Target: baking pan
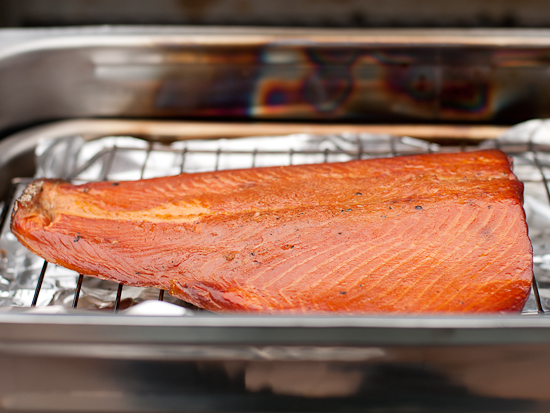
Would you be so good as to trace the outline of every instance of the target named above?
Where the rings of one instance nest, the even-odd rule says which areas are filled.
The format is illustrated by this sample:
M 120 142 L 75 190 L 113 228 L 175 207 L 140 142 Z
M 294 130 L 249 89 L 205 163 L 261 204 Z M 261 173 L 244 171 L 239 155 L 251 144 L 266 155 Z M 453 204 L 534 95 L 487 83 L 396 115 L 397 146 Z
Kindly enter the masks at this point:
M 2 191 L 8 199 L 11 178 L 31 176 L 35 171 L 33 151 L 41 138 L 71 136 L 95 137 L 128 134 L 164 141 L 185 137 L 213 138 L 256 135 L 258 131 L 238 133 L 216 123 L 222 120 L 243 131 L 258 126 L 265 134 L 296 133 L 381 133 L 453 140 L 459 146 L 500 135 L 509 124 L 547 115 L 546 86 L 550 31 L 340 31 L 144 28 L 85 28 L 81 29 L 7 31 L 0 34 L 0 127 L 6 135 L 15 130 L 21 131 L 0 143 L 0 169 L 6 173 Z M 256 316 L 196 314 L 192 316 L 137 316 L 66 309 L 60 314 L 48 314 L 45 307 L 33 309 L 3 308 L 0 312 L 0 411 L 356 411 L 374 408 L 387 411 L 549 411 L 550 406 L 545 374 L 550 365 L 550 320 L 539 310 L 522 316 L 397 316 L 371 317 Z M 26 129 L 53 119 L 74 119 L 82 117 L 108 117 L 114 120 L 67 122 Z M 391 129 L 413 123 L 409 131 Z M 188 120 L 171 123 L 158 120 L 175 118 Z M 150 120 L 130 123 L 131 117 Z

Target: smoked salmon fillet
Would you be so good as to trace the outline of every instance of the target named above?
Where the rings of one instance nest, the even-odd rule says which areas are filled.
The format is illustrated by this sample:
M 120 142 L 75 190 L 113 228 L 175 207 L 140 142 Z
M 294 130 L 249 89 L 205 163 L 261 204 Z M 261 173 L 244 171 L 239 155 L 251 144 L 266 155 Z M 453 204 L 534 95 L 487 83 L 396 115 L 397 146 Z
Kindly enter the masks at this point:
M 196 306 L 216 312 L 369 313 L 488 312 L 521 311 L 529 295 L 532 278 L 532 250 L 522 205 L 523 185 L 512 173 L 509 157 L 497 150 L 448 154 L 433 154 L 333 163 L 197 173 L 128 182 L 98 182 L 76 185 L 61 181 L 41 179 L 32 182 L 16 202 L 10 228 L 23 245 L 46 260 L 85 274 L 130 285 L 163 289 Z

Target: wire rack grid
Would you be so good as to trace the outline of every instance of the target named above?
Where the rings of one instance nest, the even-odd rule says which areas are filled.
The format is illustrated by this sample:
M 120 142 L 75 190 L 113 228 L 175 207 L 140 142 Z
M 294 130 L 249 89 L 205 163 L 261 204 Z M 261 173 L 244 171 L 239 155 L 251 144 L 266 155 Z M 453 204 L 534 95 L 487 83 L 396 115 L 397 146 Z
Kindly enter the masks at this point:
M 139 154 L 140 163 L 133 168 L 139 170 L 139 179 L 177 172 L 195 172 L 199 170 L 213 170 L 230 169 L 232 158 L 239 158 L 238 164 L 250 167 L 263 166 L 259 159 L 269 159 L 271 164 L 284 165 L 325 162 L 439 152 L 448 152 L 478 150 L 479 146 L 472 146 L 462 142 L 454 146 L 441 146 L 408 138 L 384 137 L 384 145 L 372 145 L 368 137 L 355 136 L 345 138 L 346 145 L 333 145 L 329 148 L 320 146 L 299 149 L 287 148 L 274 149 L 254 145 L 254 140 L 250 140 L 247 148 L 238 147 L 234 148 L 225 144 L 215 145 L 210 144 L 207 148 L 194 148 L 189 142 L 180 142 L 179 146 L 149 142 L 144 145 L 111 145 L 100 150 L 81 164 L 75 164 L 73 169 L 65 172 L 64 178 L 74 182 L 117 180 L 112 171 L 122 157 L 130 153 Z M 489 145 L 502 150 L 513 157 L 518 171 L 528 168 L 530 172 L 518 177 L 527 185 L 541 187 L 546 197 L 546 206 L 550 209 L 550 190 L 547 179 L 550 166 L 550 146 L 537 144 L 530 140 L 526 142 L 502 142 L 495 140 Z M 543 281 L 538 281 L 535 270 L 531 298 L 524 310 L 524 314 L 543 314 L 550 307 L 541 297 L 539 289 L 550 292 L 550 268 L 547 274 L 542 274 Z M 7 223 L 14 200 L 31 178 L 14 178 L 5 200 L 1 218 L 1 228 L 7 229 Z M 31 307 L 37 306 L 41 289 L 48 272 L 48 262 L 44 261 L 36 280 Z M 165 170 L 156 168 L 154 172 L 148 170 L 152 158 L 160 154 L 172 156 L 170 167 Z M 77 274 L 71 306 L 77 309 L 85 276 Z M 112 311 L 116 313 L 121 307 L 124 286 L 118 283 Z M 159 290 L 157 299 L 161 301 L 166 297 L 165 291 Z

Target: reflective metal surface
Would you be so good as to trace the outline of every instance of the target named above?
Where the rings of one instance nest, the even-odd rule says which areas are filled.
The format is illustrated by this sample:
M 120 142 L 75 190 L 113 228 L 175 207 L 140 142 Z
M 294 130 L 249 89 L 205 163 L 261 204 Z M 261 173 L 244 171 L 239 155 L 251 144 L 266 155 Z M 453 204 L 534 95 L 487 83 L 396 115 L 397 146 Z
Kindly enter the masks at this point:
M 549 116 L 550 106 L 547 100 L 550 56 L 550 32 L 543 30 L 522 31 L 382 30 L 231 29 L 193 28 L 98 28 L 94 29 L 11 30 L 0 33 L 0 130 L 53 119 L 100 116 L 105 117 L 269 119 L 319 120 L 373 122 L 485 122 L 510 124 L 531 118 Z
M 494 320 L 463 320 L 459 329 L 441 329 L 441 319 L 365 319 L 347 320 L 311 318 L 307 320 L 218 317 L 200 320 L 177 317 L 160 320 L 148 317 L 95 316 L 87 320 L 78 316 L 63 317 L 61 322 L 51 316 L 35 316 L 36 322 L 28 323 L 29 318 L 15 315 L 2 319 L 0 338 L 0 411 L 115 411 L 266 412 L 361 411 L 379 409 L 383 411 L 456 412 L 542 412 L 550 410 L 550 396 L 547 390 L 547 372 L 550 367 L 548 327 L 539 319 L 517 320 L 515 331 L 506 338 L 501 334 L 504 330 L 484 331 L 483 326 L 494 324 Z M 459 344 L 453 339 L 468 336 L 474 329 L 478 332 Z M 491 344 L 477 338 L 490 336 L 495 333 Z
M 348 317 L 344 318 L 224 317 L 201 315 L 193 317 L 156 317 L 78 313 L 46 315 L 33 310 L 0 310 L 0 412 L 67 411 L 312 412 L 316 411 L 523 412 L 550 411 L 547 372 L 550 368 L 550 319 L 546 316 L 487 317 Z M 0 32 L 0 129 L 3 133 L 47 120 L 81 117 L 211 118 L 356 122 L 438 122 L 510 124 L 528 118 L 548 116 L 550 110 L 547 95 L 550 58 L 550 31 L 341 31 L 143 28 L 93 28 Z M 23 134 L 0 145 L 0 168 L 4 178 L 33 174 L 33 151 L 38 139 L 23 139 Z
M 15 378 L 1 382 L 4 394 L 1 400 L 2 411 L 86 411 L 170 412 L 181 411 L 206 412 L 316 412 L 402 411 L 435 412 L 542 412 L 550 410 L 543 370 L 550 367 L 548 358 L 539 346 L 529 348 L 507 347 L 498 352 L 473 347 L 459 348 L 420 348 L 413 350 L 389 348 L 377 359 L 348 362 L 338 361 L 265 361 L 233 360 L 216 361 L 196 359 L 192 361 L 172 360 L 162 362 L 151 360 L 107 360 L 76 357 L 68 358 L 31 356 L 24 365 L 17 359 L 0 356 L 2 365 L 13 371 L 20 371 Z M 36 371 L 56 371 L 50 380 L 38 380 Z

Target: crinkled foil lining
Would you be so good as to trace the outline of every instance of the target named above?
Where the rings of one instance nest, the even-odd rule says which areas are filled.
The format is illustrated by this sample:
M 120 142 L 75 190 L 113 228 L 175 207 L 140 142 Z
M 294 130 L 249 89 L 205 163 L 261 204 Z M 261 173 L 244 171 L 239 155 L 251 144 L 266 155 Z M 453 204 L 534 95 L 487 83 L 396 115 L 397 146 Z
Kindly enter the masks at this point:
M 37 172 L 35 177 L 62 178 L 76 183 L 105 180 L 121 181 L 172 175 L 180 173 L 279 165 L 345 161 L 354 159 L 434 152 L 451 152 L 461 150 L 477 150 L 478 146 L 456 147 L 441 146 L 407 137 L 395 137 L 383 135 L 351 134 L 320 136 L 301 134 L 279 137 L 262 137 L 237 139 L 177 141 L 169 145 L 149 142 L 132 137 L 109 137 L 88 141 L 78 136 L 65 137 L 41 142 L 36 149 Z M 550 152 L 550 123 L 536 120 L 524 123 L 512 128 L 496 142 L 484 142 L 481 147 L 499 147 L 514 154 L 514 170 L 519 179 L 525 181 L 525 208 L 534 249 L 534 269 L 539 285 L 543 306 L 550 309 L 550 265 L 550 210 L 549 201 L 541 170 L 550 177 L 550 153 L 537 151 L 536 162 L 530 149 L 535 145 L 547 145 Z M 7 221 L 0 235 L 0 307 L 30 307 L 44 261 L 30 252 L 20 244 L 9 230 Z M 72 306 L 78 273 L 50 263 L 47 269 L 36 307 L 57 306 L 68 308 Z M 78 309 L 113 310 L 118 284 L 84 276 Z M 126 308 L 147 300 L 157 300 L 159 292 L 155 289 L 124 287 L 120 308 Z M 532 313 L 538 310 L 532 294 L 523 312 Z M 165 293 L 165 301 L 184 307 L 190 307 L 185 303 Z M 17 184 L 16 197 L 22 192 L 26 183 Z

